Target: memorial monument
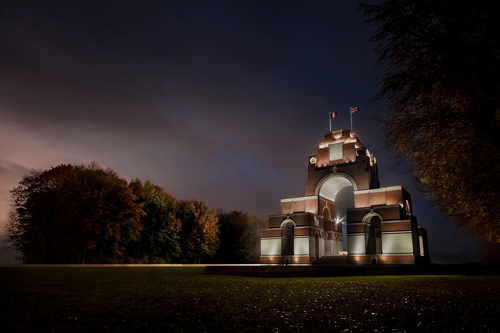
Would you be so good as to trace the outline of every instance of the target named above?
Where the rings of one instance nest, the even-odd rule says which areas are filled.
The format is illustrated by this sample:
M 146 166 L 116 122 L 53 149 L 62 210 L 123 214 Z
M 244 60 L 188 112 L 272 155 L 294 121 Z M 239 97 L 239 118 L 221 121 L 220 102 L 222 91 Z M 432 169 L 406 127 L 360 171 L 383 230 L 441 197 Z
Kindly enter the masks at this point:
M 262 230 L 260 263 L 265 264 L 351 263 L 376 264 L 410 264 L 430 262 L 428 250 L 426 230 L 418 226 L 417 219 L 413 214 L 410 195 L 402 186 L 380 187 L 376 159 L 351 129 L 343 129 L 326 133 L 318 149 L 317 154 L 309 157 L 305 197 L 281 199 L 281 214 L 269 216 L 269 228 Z M 352 185 L 354 196 L 354 207 L 346 209 L 346 221 L 336 220 L 336 201 L 338 193 L 344 188 Z

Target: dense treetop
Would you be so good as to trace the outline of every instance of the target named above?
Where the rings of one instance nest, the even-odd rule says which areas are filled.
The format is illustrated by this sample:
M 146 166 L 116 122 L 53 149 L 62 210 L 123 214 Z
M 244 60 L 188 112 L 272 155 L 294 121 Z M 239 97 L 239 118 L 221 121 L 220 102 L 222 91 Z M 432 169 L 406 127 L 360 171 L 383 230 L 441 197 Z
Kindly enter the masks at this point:
M 483 241 L 486 248 L 500 244 L 500 152 L 499 148 L 500 116 L 499 103 L 500 3 L 493 1 L 451 0 L 389 0 L 375 4 L 364 2 L 360 7 L 367 18 L 367 22 L 377 28 L 371 40 L 377 43 L 378 61 L 385 71 L 381 78 L 382 86 L 377 98 L 386 98 L 389 110 L 383 119 L 387 132 L 387 141 L 415 172 L 416 179 L 420 184 L 420 191 L 433 198 L 436 206 L 454 218 L 458 225 L 472 228 Z

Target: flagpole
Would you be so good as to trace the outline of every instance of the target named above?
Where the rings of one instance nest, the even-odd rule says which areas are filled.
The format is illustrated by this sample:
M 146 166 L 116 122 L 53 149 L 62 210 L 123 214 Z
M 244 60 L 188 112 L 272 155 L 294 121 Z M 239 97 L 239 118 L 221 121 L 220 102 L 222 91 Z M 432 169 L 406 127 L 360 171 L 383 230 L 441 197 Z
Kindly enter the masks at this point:
M 332 116 L 332 112 L 329 113 L 329 118 L 330 132 L 332 131 L 331 122 Z
M 353 132 L 352 117 L 352 112 L 353 114 L 352 109 L 352 107 L 350 107 L 350 111 L 348 112 L 350 112 L 350 116 L 351 128 L 351 134 Z

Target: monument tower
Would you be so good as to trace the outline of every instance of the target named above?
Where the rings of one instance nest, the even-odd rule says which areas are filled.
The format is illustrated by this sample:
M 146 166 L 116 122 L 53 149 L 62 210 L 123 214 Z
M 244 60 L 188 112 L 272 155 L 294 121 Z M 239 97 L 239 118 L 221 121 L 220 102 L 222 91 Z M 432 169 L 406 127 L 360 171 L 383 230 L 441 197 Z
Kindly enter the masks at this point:
M 410 194 L 401 186 L 397 186 L 381 188 L 379 183 L 376 158 L 350 129 L 327 132 L 318 149 L 317 154 L 309 157 L 305 197 L 281 199 L 281 214 L 269 216 L 269 228 L 262 231 L 260 262 L 270 264 L 297 263 L 307 264 L 316 261 L 336 263 L 405 263 L 410 264 L 429 261 L 426 231 L 417 225 L 417 220 L 412 211 Z M 344 188 L 352 185 L 354 196 L 354 206 L 346 210 L 346 221 L 335 220 L 337 194 Z M 346 239 L 344 239 L 342 229 L 344 223 L 346 228 Z M 347 251 L 343 250 L 346 242 Z

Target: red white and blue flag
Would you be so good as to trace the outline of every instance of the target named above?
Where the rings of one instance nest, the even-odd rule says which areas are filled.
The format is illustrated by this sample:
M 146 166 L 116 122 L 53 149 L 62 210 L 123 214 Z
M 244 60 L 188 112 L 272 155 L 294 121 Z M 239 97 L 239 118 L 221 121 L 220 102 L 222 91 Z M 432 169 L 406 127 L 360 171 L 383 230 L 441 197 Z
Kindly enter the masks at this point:
M 338 114 L 338 112 L 330 112 L 331 116 L 331 118 L 335 118 Z
M 358 111 L 358 107 L 350 107 L 351 114 Z

